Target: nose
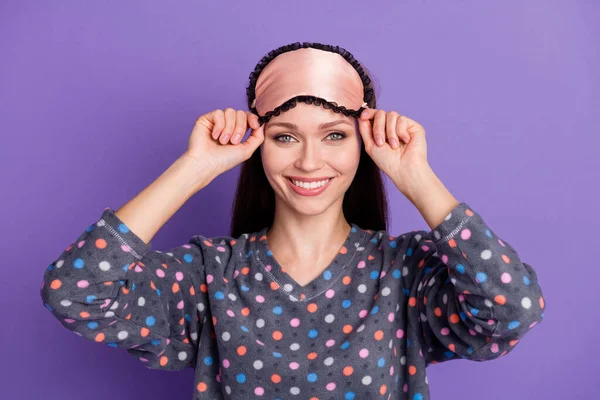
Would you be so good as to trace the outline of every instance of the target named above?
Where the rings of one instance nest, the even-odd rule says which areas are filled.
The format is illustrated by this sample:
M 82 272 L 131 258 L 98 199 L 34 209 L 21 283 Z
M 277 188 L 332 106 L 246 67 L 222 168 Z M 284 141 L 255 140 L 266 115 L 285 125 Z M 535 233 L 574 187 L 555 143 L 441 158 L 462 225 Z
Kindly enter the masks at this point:
M 314 143 L 310 140 L 304 142 L 304 143 L 299 150 L 296 160 L 294 164 L 297 169 L 308 172 L 321 169 L 323 165 L 323 160 L 321 152 L 320 153 L 319 143 Z

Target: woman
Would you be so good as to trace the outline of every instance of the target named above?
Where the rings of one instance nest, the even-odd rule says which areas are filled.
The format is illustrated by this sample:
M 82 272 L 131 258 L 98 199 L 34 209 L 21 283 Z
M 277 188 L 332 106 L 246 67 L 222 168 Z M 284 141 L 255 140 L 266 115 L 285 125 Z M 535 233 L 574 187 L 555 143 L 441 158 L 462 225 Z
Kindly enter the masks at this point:
M 425 368 L 430 364 L 461 358 L 479 361 L 495 359 L 510 352 L 523 335 L 543 318 L 544 302 L 535 271 L 468 206 L 451 195 L 427 164 L 425 130 L 416 122 L 397 113 L 377 110 L 371 81 L 357 61 L 345 49 L 316 43 L 296 43 L 274 50 L 259 63 L 251 76 L 247 92 L 250 111 L 216 110 L 197 119 L 186 152 L 153 183 L 115 213 L 109 207 L 45 272 L 41 294 L 45 305 L 65 327 L 89 339 L 125 349 L 150 368 L 171 370 L 195 367 L 194 398 L 219 399 L 279 398 L 344 399 L 429 399 Z M 162 225 L 191 197 L 219 175 L 244 161 L 236 196 L 231 236 L 209 238 L 199 235 L 168 252 L 151 251 L 149 242 Z M 413 231 L 395 237 L 386 232 L 386 205 L 380 171 L 384 172 L 420 212 L 432 231 Z M 246 141 L 241 140 L 249 126 L 253 130 Z

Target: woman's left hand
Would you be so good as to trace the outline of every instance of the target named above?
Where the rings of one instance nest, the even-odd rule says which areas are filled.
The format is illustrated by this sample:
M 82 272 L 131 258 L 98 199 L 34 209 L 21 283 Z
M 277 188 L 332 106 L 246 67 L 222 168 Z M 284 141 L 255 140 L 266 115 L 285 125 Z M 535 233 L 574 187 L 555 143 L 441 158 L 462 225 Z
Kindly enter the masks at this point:
M 366 151 L 378 167 L 392 179 L 400 191 L 405 195 L 411 192 L 418 183 L 417 178 L 422 171 L 430 168 L 427 159 L 427 148 L 424 129 L 419 123 L 394 111 L 388 112 L 376 109 L 365 109 L 358 120 L 359 130 L 364 142 Z

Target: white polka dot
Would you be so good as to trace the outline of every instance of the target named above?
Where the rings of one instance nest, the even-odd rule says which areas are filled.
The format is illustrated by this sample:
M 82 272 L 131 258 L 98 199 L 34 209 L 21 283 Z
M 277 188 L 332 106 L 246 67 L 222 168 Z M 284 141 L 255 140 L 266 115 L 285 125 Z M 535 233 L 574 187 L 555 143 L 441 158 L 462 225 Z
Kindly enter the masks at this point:
M 330 323 L 334 322 L 335 318 L 336 317 L 332 314 L 329 314 L 324 318 L 325 322 Z
M 362 324 L 358 327 L 360 328 L 357 328 L 356 332 L 360 332 L 364 330 L 365 329 L 365 325 L 363 324 Z
M 527 297 L 524 297 L 521 302 L 522 307 L 526 309 L 529 309 L 532 305 L 531 299 Z
M 232 391 L 230 386 L 227 385 L 225 388 L 227 394 L 230 395 Z
M 260 272 L 255 274 L 255 278 L 257 281 L 261 281 L 263 280 L 263 276 Z
M 69 307 L 72 303 L 72 302 L 66 299 L 60 302 L 61 305 L 65 307 Z
M 483 251 L 482 250 L 481 257 L 484 260 L 489 260 L 491 258 L 492 254 L 492 252 L 488 249 L 487 249 Z
M 102 227 L 106 225 L 104 224 L 106 224 L 104 219 L 100 219 L 97 223 L 96 225 Z
M 292 387 L 291 389 L 290 387 L 290 392 L 292 395 L 296 395 L 300 394 L 300 389 L 297 387 Z
M 324 360 L 324 364 L 327 366 L 331 366 L 334 362 L 334 361 L 333 357 L 328 357 Z
M 402 356 L 400 360 L 401 364 L 402 365 L 406 365 L 406 357 L 404 356 Z
M 364 293 L 368 290 L 367 289 L 366 285 L 362 284 L 360 285 L 359 285 L 357 289 L 359 293 Z
M 493 303 L 488 299 L 485 299 L 484 302 L 486 306 L 490 308 L 493 307 Z
M 238 298 L 234 295 L 236 294 L 230 293 L 228 296 L 231 301 L 234 301 Z
M 371 384 L 372 380 L 372 378 L 368 375 L 366 376 L 364 376 L 361 381 L 363 385 L 367 385 Z
M 117 336 L 119 340 L 123 340 L 127 338 L 129 334 L 128 333 L 127 331 L 119 331 L 117 335 Z
M 292 343 L 290 346 L 290 350 L 295 351 L 299 349 L 300 347 L 301 346 L 297 343 Z
M 287 285 L 283 285 L 285 286 L 283 287 L 286 292 L 290 292 L 294 289 L 293 288 L 291 284 L 285 284 Z
M 142 308 L 145 304 L 145 298 L 143 297 L 139 297 L 138 300 L 138 306 L 142 306 Z
M 265 326 L 265 321 L 262 319 L 258 319 L 256 322 L 256 326 L 259 328 L 261 328 Z
M 222 337 L 223 340 L 225 341 L 229 341 L 231 337 L 230 333 L 226 331 L 227 332 L 223 332 Z
M 115 313 L 112 311 L 107 311 L 105 314 L 105 318 L 110 318 L 114 317 Z
M 434 285 L 435 283 L 435 277 L 432 277 L 428 284 L 429 287 L 430 285 L 430 287 Z
M 383 296 L 387 296 L 391 293 L 391 289 L 388 287 L 384 287 L 381 292 L 381 293 Z
M 110 270 L 111 266 L 109 262 L 107 261 L 103 261 L 99 263 L 99 268 L 103 271 L 105 272 Z
M 64 263 L 64 260 L 60 260 L 56 262 L 55 267 L 57 268 L 61 268 Z
M 198 311 L 202 312 L 203 310 L 204 312 L 205 307 L 204 303 L 197 303 L 197 307 Z
M 259 370 L 263 368 L 263 362 L 260 360 L 256 360 L 255 362 L 254 360 L 253 367 L 257 370 Z
M 187 357 L 188 356 L 186 352 L 182 351 L 178 353 L 178 358 L 180 361 L 184 361 Z
M 409 271 L 408 266 L 407 268 L 406 266 L 402 268 L 402 274 L 403 276 L 407 276 L 409 273 Z

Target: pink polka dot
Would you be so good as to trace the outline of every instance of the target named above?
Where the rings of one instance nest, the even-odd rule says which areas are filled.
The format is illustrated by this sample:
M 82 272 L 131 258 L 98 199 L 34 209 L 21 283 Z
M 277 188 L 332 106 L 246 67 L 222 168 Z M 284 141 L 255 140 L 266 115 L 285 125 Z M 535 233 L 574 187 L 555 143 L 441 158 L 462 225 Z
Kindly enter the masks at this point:
M 510 274 L 506 272 L 502 274 L 501 277 L 502 282 L 506 284 L 510 282 L 511 282 L 512 278 Z
M 368 311 L 363 309 L 363 311 L 362 309 L 359 313 L 360 318 L 363 318 L 367 316 L 368 315 Z
M 335 340 L 331 339 L 329 339 L 328 341 L 327 339 L 326 345 L 327 347 L 331 347 L 335 344 Z
M 441 257 L 442 262 L 447 265 L 448 263 L 448 256 L 444 254 Z
M 397 338 L 401 339 L 404 335 L 404 331 L 402 329 L 398 329 L 396 333 Z
M 429 246 L 425 245 L 422 245 L 421 248 L 423 252 L 427 252 L 429 250 Z
M 292 318 L 294 319 L 290 320 L 290 325 L 293 327 L 298 327 L 300 324 L 300 320 L 297 318 Z
M 337 385 L 333 382 L 331 382 L 327 384 L 326 387 L 327 390 L 331 391 L 335 390 L 336 386 Z
M 403 387 L 403 391 L 406 392 L 408 391 L 408 384 L 405 383 Z
M 289 368 L 293 370 L 295 370 L 299 368 L 299 363 L 295 362 L 292 362 L 289 364 Z
M 359 351 L 359 355 L 361 358 L 365 358 L 367 357 L 369 353 L 368 349 L 364 348 Z
M 78 243 L 78 248 L 80 248 L 84 245 L 86 241 L 84 240 L 83 240 Z
M 390 373 L 389 371 L 390 376 L 392 376 L 394 372 L 394 368 L 393 364 L 390 368 Z
M 382 271 L 380 274 L 380 279 L 384 277 L 386 275 L 386 271 Z
M 121 250 L 124 252 L 130 252 L 131 250 L 131 248 L 127 245 L 121 245 Z
M 271 265 L 267 265 L 266 267 L 265 265 L 265 269 L 268 271 L 271 271 L 272 267 Z
M 227 312 L 228 316 L 233 317 L 235 316 L 235 313 L 230 309 L 228 309 Z
M 164 278 L 165 276 L 165 274 L 163 270 L 159 268 L 159 269 L 156 270 L 156 275 L 161 278 Z
M 229 368 L 230 364 L 229 360 L 227 359 L 223 359 L 222 365 L 226 368 Z
M 225 252 L 227 250 L 222 246 L 217 246 L 216 249 L 221 252 Z
M 184 278 L 184 274 L 182 272 L 178 271 L 175 275 L 175 276 L 177 280 L 178 281 L 182 281 Z
M 89 286 L 89 282 L 86 280 L 82 280 L 77 282 L 77 287 L 82 288 L 87 288 Z
M 471 236 L 471 231 L 468 229 L 463 229 L 460 234 L 462 240 L 468 240 Z
M 499 351 L 499 347 L 497 343 L 493 343 L 490 350 L 491 350 L 492 353 L 497 353 Z
M 265 300 L 265 298 L 261 295 L 257 295 L 256 297 L 256 301 L 259 303 L 263 303 Z
M 184 301 L 182 300 L 177 304 L 177 308 L 181 310 L 182 309 L 184 308 Z
M 136 271 L 134 272 L 141 273 L 143 271 L 142 267 L 138 265 L 136 265 L 134 269 Z
M 328 289 L 330 290 L 327 290 L 325 294 L 327 298 L 333 298 L 335 294 L 335 291 L 332 289 Z
M 259 396 L 262 396 L 264 393 L 264 389 L 261 387 L 256 387 L 254 391 L 255 394 Z
M 233 277 L 236 278 L 239 274 L 239 270 L 235 269 L 237 270 L 234 270 L 234 274 Z
M 450 332 L 449 328 L 445 327 L 441 329 L 441 334 L 445 336 L 450 334 Z
M 393 322 L 395 317 L 394 314 L 395 313 L 389 313 L 388 316 L 388 320 L 389 322 Z
M 208 274 L 206 277 L 206 279 L 207 283 L 211 283 L 213 281 L 214 277 L 212 274 Z
M 365 267 L 366 265 L 365 261 L 362 261 L 362 260 L 358 263 L 357 268 L 361 269 Z

